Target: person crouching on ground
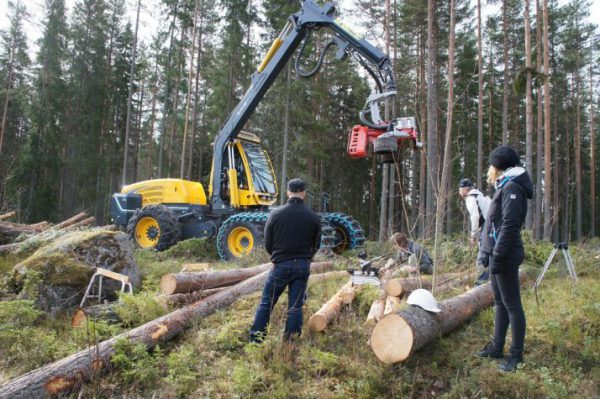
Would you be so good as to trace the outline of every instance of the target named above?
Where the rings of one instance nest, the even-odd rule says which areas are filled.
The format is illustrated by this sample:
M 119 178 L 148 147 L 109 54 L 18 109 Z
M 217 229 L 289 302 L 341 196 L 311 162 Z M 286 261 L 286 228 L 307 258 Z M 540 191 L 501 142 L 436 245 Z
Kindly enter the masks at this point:
M 303 317 L 302 311 L 305 299 L 311 260 L 320 247 L 321 235 L 321 221 L 319 216 L 304 205 L 305 191 L 305 183 L 300 179 L 292 179 L 288 184 L 287 195 L 289 199 L 286 205 L 271 212 L 265 226 L 265 234 L 264 238 L 266 251 L 271 255 L 271 260 L 274 265 L 269 274 L 263 290 L 261 300 L 256 311 L 255 319 L 250 331 L 250 340 L 254 342 L 261 342 L 267 329 L 272 311 L 283 291 L 288 287 L 288 307 L 287 318 L 284 335 L 287 340 L 300 335 L 302 327 Z
M 467 178 L 462 178 L 459 183 L 459 194 L 464 200 L 469 216 L 471 227 L 469 241 L 471 246 L 477 245 L 479 250 L 484 225 L 487 215 L 491 199 L 476 188 L 472 182 Z M 479 260 L 480 257 L 478 255 L 476 265 L 479 276 L 475 284 L 479 285 L 489 281 L 489 273 L 487 269 Z
M 398 251 L 398 261 L 402 262 L 408 259 L 409 265 L 400 268 L 401 271 L 409 273 L 416 273 L 418 264 L 418 273 L 432 275 L 434 266 L 431 257 L 425 249 L 414 241 L 408 239 L 404 233 L 396 233 L 392 235 L 392 241 Z
M 489 157 L 490 167 L 488 171 L 488 181 L 497 188 L 490 206 L 488 216 L 484 226 L 484 232 L 481 250 L 482 261 L 488 265 L 491 274 L 490 281 L 493 290 L 495 305 L 494 338 L 477 355 L 481 357 L 499 359 L 503 358 L 504 346 L 509 323 L 512 331 L 512 342 L 509 355 L 498 367 L 503 371 L 513 371 L 523 360 L 524 341 L 526 329 L 525 315 L 521 301 L 519 275 L 519 268 L 524 258 L 524 248 L 520 233 L 526 217 L 527 209 L 527 200 L 532 198 L 533 188 L 530 177 L 526 170 L 520 166 L 521 162 L 517 153 L 510 146 L 500 146 L 493 150 Z

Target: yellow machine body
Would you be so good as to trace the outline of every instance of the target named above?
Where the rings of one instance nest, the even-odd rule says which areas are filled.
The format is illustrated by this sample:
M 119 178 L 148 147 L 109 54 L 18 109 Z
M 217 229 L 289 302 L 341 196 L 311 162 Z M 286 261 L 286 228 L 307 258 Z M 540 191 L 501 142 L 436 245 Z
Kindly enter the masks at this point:
M 207 199 L 202 183 L 189 181 L 181 179 L 159 179 L 142 181 L 122 187 L 121 194 L 138 194 L 142 196 L 142 207 L 152 204 L 179 204 L 202 205 L 207 205 Z

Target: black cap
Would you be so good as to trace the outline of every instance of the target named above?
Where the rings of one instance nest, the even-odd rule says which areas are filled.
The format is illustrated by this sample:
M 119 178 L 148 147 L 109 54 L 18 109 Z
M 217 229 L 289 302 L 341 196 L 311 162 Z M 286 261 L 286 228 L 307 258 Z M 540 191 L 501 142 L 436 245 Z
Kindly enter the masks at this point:
M 521 165 L 521 161 L 519 156 L 513 148 L 509 146 L 504 145 L 496 148 L 490 153 L 489 160 L 490 164 L 500 170 L 506 170 L 512 167 Z
M 460 180 L 459 184 L 459 188 L 469 188 L 474 187 L 474 185 L 471 181 L 471 180 L 467 178 L 464 178 Z
M 288 191 L 294 193 L 304 192 L 305 190 L 305 184 L 303 180 L 298 178 L 296 178 L 289 181 L 287 187 Z

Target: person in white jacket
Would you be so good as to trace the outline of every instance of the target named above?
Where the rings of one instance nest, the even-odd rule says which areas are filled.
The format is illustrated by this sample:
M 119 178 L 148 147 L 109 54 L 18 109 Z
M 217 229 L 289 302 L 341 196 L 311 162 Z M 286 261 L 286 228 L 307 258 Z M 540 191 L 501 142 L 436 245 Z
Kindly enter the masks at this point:
M 469 241 L 472 246 L 480 244 L 482 231 L 491 201 L 490 198 L 474 187 L 474 185 L 468 178 L 462 178 L 459 183 L 459 194 L 464 199 L 467 210 L 469 214 L 470 224 L 470 232 Z M 485 282 L 489 279 L 489 274 L 484 265 L 477 261 L 477 269 L 480 274 L 476 284 L 481 284 Z

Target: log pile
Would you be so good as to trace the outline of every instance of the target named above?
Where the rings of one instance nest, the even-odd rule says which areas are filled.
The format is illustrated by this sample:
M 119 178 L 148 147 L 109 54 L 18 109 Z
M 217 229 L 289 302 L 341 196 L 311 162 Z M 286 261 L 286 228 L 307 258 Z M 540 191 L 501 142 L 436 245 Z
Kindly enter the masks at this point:
M 207 316 L 234 303 L 243 296 L 259 291 L 263 287 L 268 275 L 268 269 L 254 276 L 207 297 L 105 341 L 60 360 L 29 372 L 6 383 L 0 387 L 0 398 L 14 398 L 51 397 L 65 394 L 78 388 L 81 384 L 105 373 L 111 365 L 111 358 L 114 353 L 115 345 L 119 340 L 126 339 L 135 344 L 143 344 L 149 349 L 170 340 L 190 326 L 193 321 Z M 330 270 L 333 266 L 332 262 L 311 263 L 311 273 L 318 273 L 326 270 Z M 330 277 L 339 276 L 341 272 L 333 272 Z
M 95 217 L 89 217 L 84 211 L 62 222 L 55 225 L 51 225 L 46 221 L 30 224 L 13 223 L 6 220 L 15 216 L 16 212 L 11 212 L 0 215 L 0 239 L 4 239 L 4 242 L 9 241 L 8 244 L 0 245 L 0 253 L 13 251 L 19 248 L 22 242 L 10 243 L 12 241 L 21 234 L 26 234 L 33 236 L 46 231 L 54 231 L 61 230 L 66 231 L 93 224 L 95 221 Z
M 491 284 L 483 284 L 438 304 L 441 309 L 441 313 L 430 313 L 416 306 L 411 306 L 389 314 L 382 318 L 376 325 L 371 334 L 370 343 L 373 351 L 378 359 L 385 363 L 397 363 L 405 360 L 428 343 L 450 332 L 463 324 L 472 317 L 481 311 L 493 305 L 494 301 Z M 442 288 L 435 291 L 445 290 L 457 285 L 456 281 L 465 281 L 465 275 L 440 284 Z M 523 282 L 523 274 L 521 274 L 521 282 Z

